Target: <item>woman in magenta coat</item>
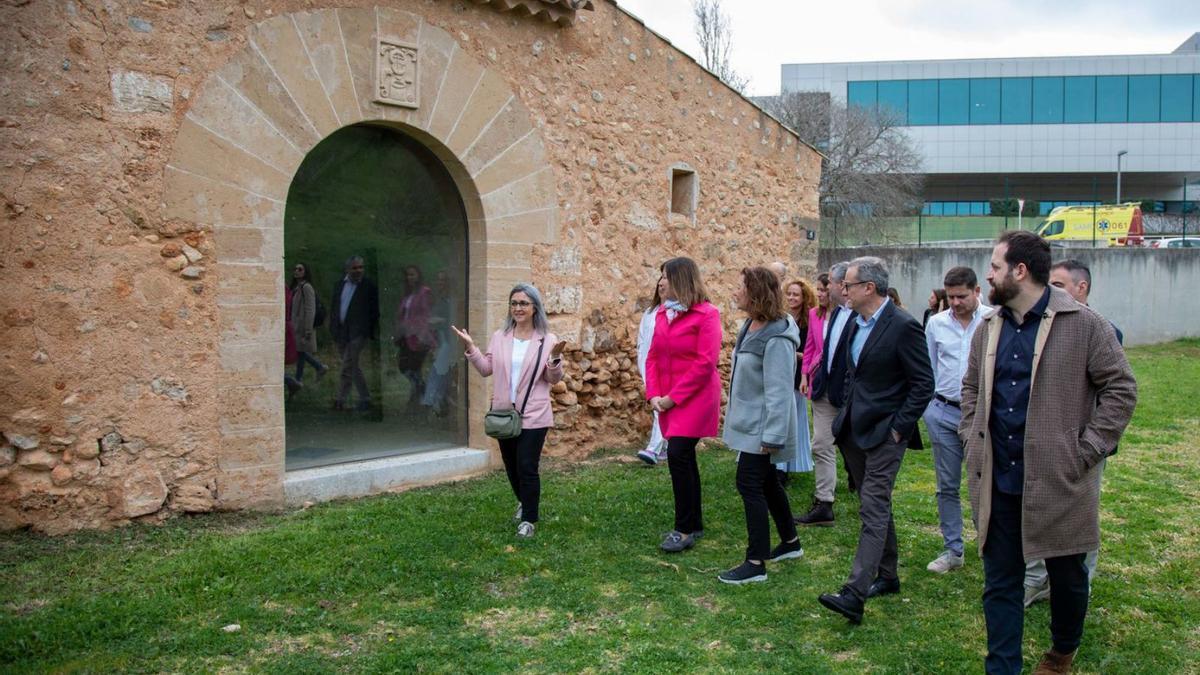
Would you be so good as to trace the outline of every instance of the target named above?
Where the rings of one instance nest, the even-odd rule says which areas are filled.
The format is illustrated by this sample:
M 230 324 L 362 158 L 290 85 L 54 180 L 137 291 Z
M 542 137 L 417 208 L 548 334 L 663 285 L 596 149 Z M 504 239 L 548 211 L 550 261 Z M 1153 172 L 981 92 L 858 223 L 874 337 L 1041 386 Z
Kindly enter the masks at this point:
M 668 448 L 668 462 L 674 495 L 675 515 L 674 530 L 668 534 L 660 545 L 665 552 L 679 552 L 691 548 L 703 531 L 700 478 L 696 455 L 699 438 L 717 436 L 721 386 L 717 366 L 722 340 L 722 329 L 718 309 L 709 302 L 697 265 L 689 258 L 678 256 L 662 264 L 659 291 L 663 304 L 657 313 L 654 334 L 646 364 L 647 397 L 653 409 L 659 413 L 659 423 Z

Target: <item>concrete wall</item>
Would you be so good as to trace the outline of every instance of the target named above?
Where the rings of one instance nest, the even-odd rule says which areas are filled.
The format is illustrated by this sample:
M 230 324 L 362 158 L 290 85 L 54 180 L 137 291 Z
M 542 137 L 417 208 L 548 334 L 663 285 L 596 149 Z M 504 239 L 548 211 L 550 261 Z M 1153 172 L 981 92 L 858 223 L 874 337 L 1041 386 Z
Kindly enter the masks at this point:
M 1123 331 L 1126 345 L 1147 344 L 1200 335 L 1200 253 L 1187 250 L 1162 250 L 1074 249 L 1069 251 L 1054 250 L 1055 260 L 1071 256 L 1084 262 L 1091 269 L 1094 285 L 1090 305 L 1113 322 Z M 956 265 L 970 266 L 976 271 L 986 292 L 990 288 L 985 280 L 992 248 L 865 247 L 857 248 L 823 249 L 820 253 L 820 266 L 825 269 L 834 262 L 865 255 L 876 255 L 888 262 L 893 285 L 912 314 L 920 318 L 931 289 L 941 286 L 945 271 Z

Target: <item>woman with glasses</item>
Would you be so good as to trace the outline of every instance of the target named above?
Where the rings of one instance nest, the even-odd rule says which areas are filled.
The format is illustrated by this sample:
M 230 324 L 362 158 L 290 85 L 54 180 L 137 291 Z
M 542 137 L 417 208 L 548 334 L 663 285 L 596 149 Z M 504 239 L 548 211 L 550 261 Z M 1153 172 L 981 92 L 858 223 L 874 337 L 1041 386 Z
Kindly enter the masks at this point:
M 532 538 L 539 518 L 540 486 L 539 463 L 548 430 L 553 424 L 550 387 L 563 378 L 561 354 L 566 344 L 550 332 L 540 293 L 531 284 L 519 283 L 510 291 L 508 316 L 503 327 L 491 336 L 486 353 L 480 351 L 467 331 L 451 326 L 466 348 L 466 358 L 483 377 L 494 376 L 490 405 L 492 409 L 516 409 L 521 417 L 521 433 L 514 438 L 498 440 L 507 475 L 518 505 L 513 519 L 518 522 L 517 537 Z
M 722 328 L 718 309 L 710 303 L 696 263 L 687 257 L 676 257 L 662 264 L 658 290 L 663 303 L 658 311 L 646 365 L 646 383 L 647 397 L 653 410 L 658 412 L 662 435 L 667 439 L 668 463 L 674 495 L 675 515 L 674 528 L 659 545 L 665 552 L 681 552 L 692 547 L 703 532 L 700 478 L 695 449 L 700 439 L 717 435 L 721 384 L 717 368 L 722 339 Z
M 797 453 L 798 416 L 794 395 L 794 377 L 797 367 L 796 354 L 801 345 L 800 330 L 784 309 L 778 278 L 764 266 L 742 270 L 742 282 L 734 296 L 737 307 L 747 315 L 733 348 L 729 394 L 722 440 L 737 456 L 736 486 L 743 500 L 749 542 L 743 563 L 718 575 L 721 582 L 734 585 L 767 580 L 766 563 L 798 558 L 803 555 L 786 492 L 775 474 L 774 462 L 790 462 Z M 772 519 L 781 541 L 773 550 L 770 546 L 770 523 Z

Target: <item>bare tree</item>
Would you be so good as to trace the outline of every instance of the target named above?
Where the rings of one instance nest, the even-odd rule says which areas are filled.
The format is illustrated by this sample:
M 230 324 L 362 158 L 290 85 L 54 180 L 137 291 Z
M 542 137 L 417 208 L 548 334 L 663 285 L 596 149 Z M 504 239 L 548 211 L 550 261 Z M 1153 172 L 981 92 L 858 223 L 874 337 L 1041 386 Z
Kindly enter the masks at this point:
M 721 0 L 692 0 L 695 34 L 701 48 L 702 65 L 717 76 L 728 85 L 739 92 L 743 93 L 750 80 L 737 73 L 730 64 L 730 58 L 732 47 L 732 29 L 729 17 L 722 11 Z
M 838 218 L 842 223 L 871 238 L 887 238 L 888 217 L 915 216 L 922 204 L 923 175 L 920 154 L 894 116 L 884 109 L 866 109 L 855 106 L 848 107 L 833 99 L 826 92 L 790 92 L 764 101 L 766 109 L 798 133 L 801 138 L 825 154 L 820 183 L 820 204 L 822 216 Z

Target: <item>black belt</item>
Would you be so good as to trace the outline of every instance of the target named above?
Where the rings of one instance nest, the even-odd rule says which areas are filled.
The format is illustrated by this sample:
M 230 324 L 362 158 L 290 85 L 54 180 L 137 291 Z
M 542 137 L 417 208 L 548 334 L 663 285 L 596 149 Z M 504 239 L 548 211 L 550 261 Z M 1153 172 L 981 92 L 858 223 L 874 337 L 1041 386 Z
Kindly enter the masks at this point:
M 957 408 L 961 408 L 961 403 L 958 401 L 954 401 L 947 398 L 939 394 L 935 394 L 935 399 L 947 405 Z

